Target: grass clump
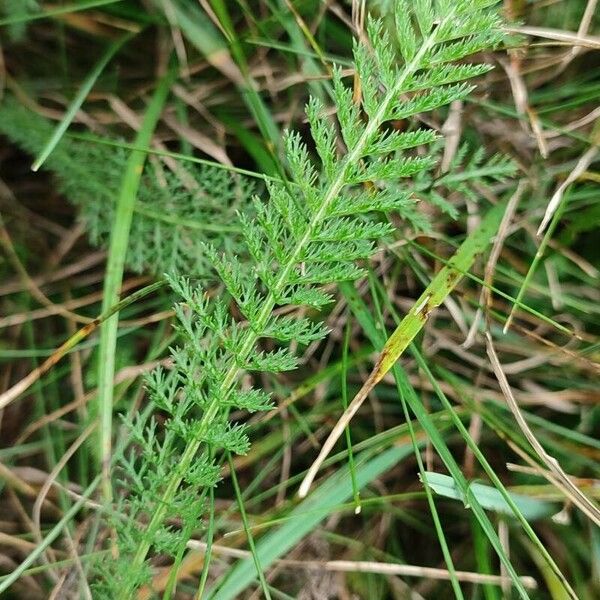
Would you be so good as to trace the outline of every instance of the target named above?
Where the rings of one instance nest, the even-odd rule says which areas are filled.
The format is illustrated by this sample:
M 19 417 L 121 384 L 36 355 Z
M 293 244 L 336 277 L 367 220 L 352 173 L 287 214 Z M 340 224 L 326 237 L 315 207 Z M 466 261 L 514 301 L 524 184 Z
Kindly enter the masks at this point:
M 580 71 L 586 51 L 546 49 L 554 62 L 517 34 L 552 36 L 537 6 L 481 0 L 397 0 L 372 7 L 328 5 L 215 2 L 195 8 L 176 0 L 146 4 L 124 0 L 67 7 L 7 7 L 4 27 L 23 24 L 7 48 L 8 88 L 0 104 L 0 132 L 8 139 L 2 232 L 6 340 L 0 358 L 9 366 L 0 395 L 4 429 L 13 445 L 0 449 L 4 504 L 17 526 L 0 525 L 7 548 L 0 590 L 18 597 L 173 598 L 331 597 L 592 598 L 597 591 L 597 416 L 593 378 L 597 373 L 597 252 L 590 242 L 595 177 L 594 78 Z M 125 32 L 129 35 L 84 94 L 74 81 L 92 81 L 88 65 Z M 544 238 L 535 237 L 550 197 L 563 194 Z M 46 92 L 35 57 L 42 51 L 57 74 Z M 587 3 L 575 9 L 582 37 L 595 25 Z M 28 174 L 28 165 L 54 140 L 41 174 Z M 547 68 L 567 82 L 553 103 Z M 26 232 L 27 218 L 42 235 L 35 240 Z M 73 115 L 78 101 L 77 124 L 58 137 Z M 157 67 L 141 59 L 155 46 Z M 516 17 L 537 30 L 506 25 Z M 138 131 L 134 144 L 125 143 L 128 128 Z M 56 130 L 42 113 L 60 121 Z M 76 61 L 70 49 L 86 49 Z

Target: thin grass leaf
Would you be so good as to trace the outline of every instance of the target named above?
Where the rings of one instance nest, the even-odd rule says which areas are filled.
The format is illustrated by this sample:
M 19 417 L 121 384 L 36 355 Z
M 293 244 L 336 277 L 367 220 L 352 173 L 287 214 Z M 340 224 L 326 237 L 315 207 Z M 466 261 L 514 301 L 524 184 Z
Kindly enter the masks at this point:
M 108 312 L 112 306 L 117 304 L 122 281 L 131 223 L 146 155 L 140 152 L 131 152 L 121 184 L 121 188 L 116 207 L 114 226 L 111 234 L 103 293 L 102 312 Z M 96 404 L 100 423 L 98 455 L 103 475 L 103 494 L 106 501 L 110 501 L 112 497 L 109 468 L 112 444 L 113 396 L 113 383 L 115 368 L 115 357 L 118 322 L 118 312 L 104 322 L 100 330 L 100 342 L 98 352 L 98 394 Z M 172 67 L 160 82 L 147 109 L 135 141 L 136 145 L 148 146 L 173 82 L 176 76 L 176 70 Z
M 451 404 L 431 372 L 424 358 L 413 345 L 411 351 L 421 369 L 432 384 L 434 390 L 444 407 L 448 410 L 454 424 L 488 476 L 507 504 L 527 535 L 545 559 L 546 563 L 561 582 L 564 590 L 573 600 L 577 600 L 577 596 L 569 582 L 558 566 L 556 562 L 541 541 L 508 492 L 498 476 L 453 409 Z M 461 473 L 461 488 L 464 502 L 469 502 L 479 507 L 479 502 L 475 502 L 475 498 L 469 494 L 469 487 Z M 503 548 L 499 554 L 501 561 L 505 555 Z M 451 472 L 456 482 L 459 482 L 455 475 Z
M 341 386 L 342 400 L 342 404 L 345 410 L 348 404 L 348 355 L 350 339 L 352 327 L 352 322 L 349 317 L 345 329 L 342 351 Z M 348 452 L 348 466 L 351 476 L 353 492 L 353 497 L 355 505 L 355 514 L 361 513 L 361 503 L 360 494 L 356 480 L 356 472 L 350 427 L 345 428 L 345 435 Z
M 59 536 L 65 527 L 69 526 L 73 518 L 83 507 L 97 487 L 100 482 L 100 476 L 97 476 L 92 482 L 81 494 L 79 498 L 45 536 L 32 552 L 13 570 L 11 574 L 0 582 L 0 593 L 6 592 L 23 574 L 32 565 L 33 565 Z
M 83 0 L 80 2 L 53 8 L 53 9 L 37 13 L 20 15 L 0 19 L 0 26 L 11 25 L 19 23 L 27 23 L 32 21 L 90 9 L 117 3 L 123 0 Z
M 180 0 L 170 0 L 176 21 L 184 34 L 189 40 L 206 58 L 214 66 L 237 85 L 267 144 L 267 150 L 272 152 L 277 148 L 281 136 L 276 124 L 256 89 L 256 84 L 253 80 L 226 6 L 221 2 L 215 2 L 213 6 L 221 27 L 228 33 L 228 42 L 206 14 L 197 7 Z M 156 2 L 162 10 L 162 3 Z
M 400 398 L 405 419 L 409 431 L 411 442 L 422 482 L 438 539 L 450 577 L 451 584 L 456 598 L 460 599 L 464 598 L 460 584 L 457 578 L 453 560 L 445 536 L 444 531 L 430 487 L 429 482 L 424 479 L 425 469 L 421 455 L 421 451 L 417 440 L 405 397 L 402 388 L 397 385 L 398 393 Z M 381 330 L 385 330 L 385 322 L 381 308 L 378 299 L 378 290 L 376 290 L 376 283 L 371 272 L 369 280 L 379 325 Z M 379 293 L 383 292 L 380 288 Z
M 229 452 L 228 458 L 231 477 L 244 529 L 256 571 L 264 597 L 268 600 L 271 599 L 269 588 L 265 578 L 263 569 L 249 525 L 243 500 L 235 472 L 235 466 Z
M 402 397 L 404 397 L 411 411 L 417 418 L 428 438 L 456 483 L 466 496 L 468 489 L 468 484 L 459 466 L 450 450 L 410 382 L 408 376 L 398 362 L 392 366 L 392 373 Z M 527 600 L 529 596 L 518 576 L 498 537 L 492 524 L 477 499 L 473 498 L 471 504 L 471 509 L 489 541 L 506 569 L 520 597 Z M 370 312 L 352 285 L 342 285 L 342 291 L 361 326 L 376 348 L 382 348 L 385 344 L 385 335 L 377 326 Z M 449 412 L 455 424 L 462 424 L 449 403 L 444 406 Z
M 503 333 L 506 333 L 510 327 L 517 309 L 520 305 L 526 292 L 537 269 L 544 256 L 547 247 L 562 217 L 564 211 L 568 203 L 570 194 L 569 190 L 562 196 L 559 204 L 552 216 L 549 226 L 546 229 L 543 236 L 537 251 L 520 286 L 514 302 L 504 325 Z
M 349 469 L 346 467 L 317 488 L 313 494 L 295 507 L 284 524 L 279 528 L 263 536 L 256 544 L 256 552 L 262 566 L 266 569 L 278 558 L 285 555 L 323 520 L 351 497 L 353 490 Z M 410 445 L 406 444 L 401 446 L 394 446 L 372 458 L 367 454 L 356 456 L 356 485 L 361 489 L 408 456 L 412 450 Z M 212 600 L 234 600 L 255 579 L 255 568 L 252 560 L 243 560 L 236 563 L 210 590 Z
M 43 164 L 59 142 L 71 123 L 77 112 L 81 107 L 86 98 L 92 89 L 97 79 L 113 57 L 133 36 L 133 34 L 127 34 L 111 44 L 81 85 L 77 93 L 69 105 L 62 119 L 56 126 L 50 138 L 33 163 L 31 167 L 32 171 L 37 171 Z

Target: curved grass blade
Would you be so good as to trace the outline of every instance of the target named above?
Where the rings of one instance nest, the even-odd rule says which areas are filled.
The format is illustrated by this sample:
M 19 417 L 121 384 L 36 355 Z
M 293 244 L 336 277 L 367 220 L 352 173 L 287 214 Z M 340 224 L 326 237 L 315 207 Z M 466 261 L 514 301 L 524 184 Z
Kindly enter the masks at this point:
M 396 362 L 425 324 L 431 312 L 442 303 L 465 273 L 470 269 L 476 257 L 486 249 L 498 228 L 504 212 L 504 205 L 498 204 L 488 212 L 478 228 L 468 236 L 450 261 L 438 273 L 404 318 L 385 344 L 371 373 L 364 384 L 341 417 L 325 442 L 319 455 L 308 472 L 298 491 L 300 497 L 306 496 L 321 464 L 329 454 L 345 428 L 371 391 Z
M 421 455 L 421 451 L 418 444 L 405 396 L 401 387 L 397 384 L 398 394 L 400 398 L 405 419 L 408 429 L 421 480 L 422 480 L 425 493 L 436 533 L 448 571 L 453 591 L 457 600 L 464 600 L 464 596 L 456 575 L 456 571 L 443 528 L 432 493 L 431 487 L 424 477 L 425 469 Z M 378 296 L 377 289 L 377 284 L 371 271 L 369 275 L 370 287 L 378 322 L 382 331 L 385 330 L 385 321 Z M 380 293 L 384 294 L 386 291 L 380 288 Z
M 411 384 L 407 374 L 399 364 L 393 364 L 392 370 L 399 392 L 405 400 L 412 412 L 416 417 L 439 456 L 465 497 L 468 493 L 469 485 L 453 455 L 442 436 L 439 428 L 433 421 L 431 416 L 425 409 Z M 470 507 L 491 545 L 508 572 L 520 598 L 524 600 L 529 598 L 526 589 L 505 552 L 490 520 L 476 498 L 473 498 Z M 375 346 L 381 348 L 385 343 L 384 333 L 378 329 L 372 315 L 352 284 L 344 284 L 340 287 L 352 310 L 368 338 Z M 452 418 L 460 423 L 460 419 L 452 409 L 445 405 L 446 409 Z

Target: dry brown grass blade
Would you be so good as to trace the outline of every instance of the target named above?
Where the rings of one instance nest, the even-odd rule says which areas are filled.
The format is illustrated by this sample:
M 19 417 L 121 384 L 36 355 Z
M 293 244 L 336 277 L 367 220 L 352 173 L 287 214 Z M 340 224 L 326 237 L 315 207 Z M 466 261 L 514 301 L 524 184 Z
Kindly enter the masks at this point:
M 597 8 L 598 0 L 588 0 L 587 4 L 578 29 L 577 34 L 578 37 L 586 36 L 593 19 L 595 12 Z M 568 65 L 581 53 L 582 47 L 575 45 L 569 50 L 561 62 L 558 71 L 559 73 L 563 72 Z
M 273 564 L 283 568 L 354 573 L 370 573 L 408 577 L 415 577 L 440 580 L 450 580 L 450 573 L 445 569 L 403 564 L 395 564 L 373 561 L 329 560 L 322 561 L 316 560 L 304 560 L 276 559 Z M 202 568 L 206 543 L 193 540 L 188 543 L 188 547 L 195 552 L 189 555 L 186 566 L 180 570 L 179 576 L 183 578 Z M 456 576 L 460 581 L 481 584 L 501 585 L 503 576 L 482 574 L 465 571 L 456 571 Z M 222 556 L 240 559 L 251 558 L 249 551 L 213 543 L 212 552 Z M 159 592 L 163 590 L 169 578 L 170 568 L 166 568 L 157 573 L 153 580 L 152 591 Z M 523 576 L 521 580 L 524 586 L 530 589 L 537 589 L 537 584 L 533 577 Z M 150 588 L 145 588 L 138 595 L 138 600 L 148 600 L 151 592 Z
M 484 271 L 484 283 L 480 297 L 480 308 L 477 309 L 473 322 L 466 339 L 463 344 L 463 348 L 469 348 L 474 342 L 483 312 L 483 308 L 490 308 L 492 301 L 491 288 L 493 277 L 497 262 L 500 256 L 504 242 L 506 238 L 510 224 L 513 218 L 519 202 L 527 186 L 527 181 L 521 181 L 508 203 L 497 234 L 494 241 L 490 255 Z
M 508 32 L 543 38 L 566 44 L 593 49 L 600 49 L 600 37 L 587 35 L 579 35 L 575 32 L 543 27 L 525 26 L 520 27 L 510 27 L 506 28 Z
M 145 287 L 129 296 L 114 306 L 104 314 L 96 318 L 79 330 L 54 351 L 42 364 L 31 371 L 27 376 L 0 395 L 0 410 L 4 408 L 16 399 L 28 389 L 55 365 L 73 348 L 81 341 L 87 337 L 94 331 L 107 319 L 127 306 L 166 285 L 166 281 L 160 281 Z
M 537 231 L 537 235 L 541 236 L 548 226 L 560 204 L 566 189 L 573 183 L 587 170 L 591 163 L 595 160 L 596 156 L 600 150 L 597 146 L 592 146 L 582 155 L 569 175 L 559 187 L 555 191 L 549 202 L 543 219 Z
M 486 333 L 486 341 L 487 353 L 500 386 L 509 407 L 520 429 L 545 466 L 557 477 L 568 494 L 571 501 L 598 526 L 600 526 L 600 510 L 597 505 L 584 495 L 578 487 L 573 483 L 571 478 L 562 468 L 556 459 L 547 453 L 529 426 L 522 414 L 494 348 L 492 337 L 488 329 Z

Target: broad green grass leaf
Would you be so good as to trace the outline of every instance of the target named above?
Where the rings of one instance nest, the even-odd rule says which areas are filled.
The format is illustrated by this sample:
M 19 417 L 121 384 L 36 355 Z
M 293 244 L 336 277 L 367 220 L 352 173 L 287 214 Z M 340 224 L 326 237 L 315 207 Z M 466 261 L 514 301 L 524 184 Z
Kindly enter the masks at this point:
M 427 482 L 438 495 L 462 501 L 468 504 L 471 497 L 475 497 L 483 508 L 505 515 L 514 516 L 512 509 L 498 490 L 490 486 L 475 482 L 471 483 L 468 488 L 469 496 L 465 499 L 452 477 L 439 473 L 427 471 L 424 475 Z M 554 514 L 560 510 L 557 505 L 523 495 L 509 492 L 512 499 L 523 515 L 529 521 L 534 521 Z
M 302 501 L 291 513 L 287 521 L 279 528 L 265 535 L 256 542 L 256 552 L 265 570 L 278 558 L 283 556 L 288 552 L 307 535 L 317 527 L 320 522 L 335 511 L 353 495 L 352 481 L 348 467 L 344 467 L 315 490 L 310 497 Z M 411 454 L 412 444 L 404 444 L 389 449 L 372 458 L 366 458 L 364 454 L 357 457 L 355 467 L 357 488 L 361 489 Z M 213 594 L 208 596 L 213 600 L 235 600 L 243 590 L 255 580 L 255 568 L 252 559 L 238 561 L 213 588 Z

